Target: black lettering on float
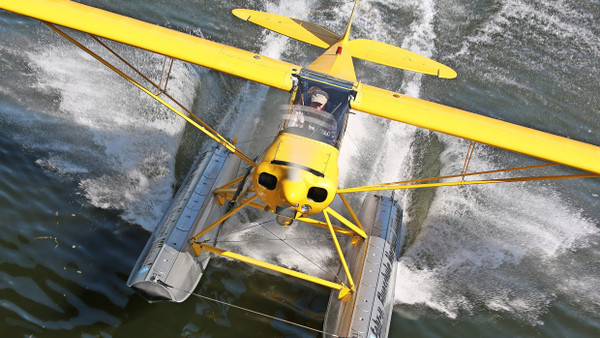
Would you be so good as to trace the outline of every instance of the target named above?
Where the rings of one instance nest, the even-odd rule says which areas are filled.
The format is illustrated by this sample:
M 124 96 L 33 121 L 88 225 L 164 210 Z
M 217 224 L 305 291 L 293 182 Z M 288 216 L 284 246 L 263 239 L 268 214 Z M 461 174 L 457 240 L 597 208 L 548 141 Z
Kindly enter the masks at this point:
M 377 298 L 382 302 L 380 303 L 385 304 L 385 300 L 386 298 L 389 285 L 389 281 L 391 274 L 392 270 L 392 266 L 390 262 L 385 262 L 384 265 L 384 269 L 382 273 L 383 280 L 381 288 L 381 290 L 377 292 Z
M 381 306 L 378 306 L 377 311 L 377 315 L 371 321 L 375 324 L 371 326 L 371 333 L 372 333 L 377 337 L 379 337 L 381 333 L 383 321 L 383 310 Z

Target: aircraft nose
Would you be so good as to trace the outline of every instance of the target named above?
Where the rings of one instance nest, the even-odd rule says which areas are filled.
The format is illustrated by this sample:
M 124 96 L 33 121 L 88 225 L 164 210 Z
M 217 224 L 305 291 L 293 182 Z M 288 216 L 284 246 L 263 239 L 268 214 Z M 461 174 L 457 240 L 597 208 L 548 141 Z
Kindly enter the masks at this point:
M 284 198 L 289 205 L 297 205 L 301 202 L 305 200 L 307 195 L 307 191 L 306 186 L 304 182 L 300 180 L 294 180 L 284 179 L 281 184 L 283 195 Z

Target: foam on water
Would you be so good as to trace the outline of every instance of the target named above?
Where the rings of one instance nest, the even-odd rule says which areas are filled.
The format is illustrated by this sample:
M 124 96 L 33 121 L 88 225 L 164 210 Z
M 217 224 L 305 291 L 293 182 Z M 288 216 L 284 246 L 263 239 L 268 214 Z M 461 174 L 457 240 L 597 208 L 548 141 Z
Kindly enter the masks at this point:
M 39 89 L 57 96 L 57 107 L 46 111 L 47 118 L 59 125 L 58 129 L 48 128 L 47 133 L 56 133 L 55 139 L 48 135 L 49 142 L 40 146 L 49 154 L 37 160 L 39 165 L 60 175 L 76 176 L 86 198 L 94 205 L 101 208 L 121 210 L 123 219 L 151 229 L 162 215 L 166 206 L 164 196 L 170 196 L 174 180 L 173 175 L 174 159 L 185 122 L 159 105 L 91 57 L 66 42 L 56 41 L 54 44 L 28 53 L 30 66 L 36 70 Z M 169 92 L 176 97 L 182 98 L 182 103 L 187 106 L 192 102 L 196 85 L 199 80 L 197 74 L 182 63 L 175 62 L 169 84 Z M 140 64 L 153 64 L 160 71 L 163 58 L 143 51 L 119 47 L 126 58 Z M 67 129 L 72 135 L 64 142 L 63 129 Z M 151 73 L 151 78 L 158 80 L 159 74 Z
M 347 186 L 354 186 L 367 183 L 391 182 L 408 178 L 413 155 L 412 143 L 415 139 L 418 128 L 412 126 L 379 118 L 365 114 L 359 113 L 349 120 L 345 142 L 342 147 L 340 158 L 341 180 Z M 410 25 L 409 32 L 401 42 L 400 47 L 430 58 L 434 51 L 434 43 L 435 35 L 433 24 L 435 13 L 433 1 L 406 1 L 401 4 L 390 2 L 377 3 L 389 6 L 396 10 L 402 9 L 413 11 L 417 18 Z M 360 15 L 363 19 L 357 21 L 358 28 L 368 34 L 367 38 L 393 44 L 397 41 L 390 41 L 389 33 L 382 31 L 378 23 L 385 21 L 384 13 L 379 12 L 378 7 L 370 3 L 366 5 L 370 15 Z M 394 78 L 385 79 L 385 87 L 417 98 L 420 93 L 421 74 L 405 72 L 402 82 L 396 82 Z M 360 163 L 359 168 L 367 168 L 359 175 L 349 175 L 348 170 L 356 170 L 356 163 Z M 374 139 L 373 134 L 385 136 Z M 372 14 L 376 20 L 367 20 Z M 374 79 L 363 79 L 368 83 Z M 393 88 L 395 82 L 399 88 Z M 383 70 L 379 74 L 386 74 Z
M 585 7 L 571 4 L 569 0 L 561 0 L 544 3 L 536 1 L 521 1 L 507 0 L 501 2 L 500 7 L 479 30 L 477 34 L 470 36 L 463 42 L 460 50 L 455 57 L 470 53 L 477 54 L 474 47 L 497 44 L 503 39 L 509 40 L 521 44 L 526 44 L 530 41 L 536 41 L 536 44 L 542 44 L 551 40 L 560 42 L 552 49 L 553 57 L 560 56 L 567 61 L 576 62 L 578 67 L 590 67 L 597 70 L 598 66 L 597 61 L 571 55 L 576 50 L 583 50 L 588 55 L 598 55 L 600 51 L 600 46 L 594 24 L 596 20 L 593 14 L 586 11 Z M 544 63 L 527 65 L 534 68 L 549 66 Z M 561 48 L 561 46 L 573 44 L 577 48 Z M 516 24 L 523 28 L 518 30 L 512 29 Z M 547 59 L 548 63 L 552 63 L 552 59 Z M 531 48 L 535 48 L 535 44 L 531 44 Z
M 537 34 L 537 31 L 543 32 L 562 39 L 569 40 L 574 39 L 583 43 L 590 48 L 598 50 L 599 46 L 595 42 L 597 38 L 593 30 L 594 27 L 586 26 L 582 26 L 581 22 L 589 21 L 594 19 L 593 14 L 583 11 L 583 8 L 578 8 L 571 5 L 569 1 L 563 0 L 554 1 L 549 3 L 544 3 L 528 1 L 516 1 L 510 0 L 502 2 L 500 10 L 488 21 L 481 31 L 479 35 L 469 39 L 467 43 L 472 42 L 492 42 L 495 34 L 505 34 L 509 31 L 508 27 L 512 25 L 514 21 L 519 21 L 519 23 L 524 23 L 532 28 L 531 34 Z M 537 35 L 544 41 L 545 37 Z
M 282 227 L 274 220 L 272 215 L 266 215 L 258 220 L 243 218 L 239 224 L 227 224 L 219 235 L 219 245 L 235 252 L 240 252 L 257 259 L 277 264 L 322 278 L 334 279 L 338 270 L 337 255 L 332 247 L 330 235 L 327 230 L 319 229 L 295 224 L 289 227 Z M 258 244 L 252 246 L 253 242 Z
M 590 287 L 600 281 L 594 273 L 584 268 L 573 268 L 567 261 L 576 257 L 579 250 L 586 248 L 598 241 L 599 232 L 594 223 L 579 216 L 578 211 L 566 206 L 564 201 L 550 191 L 531 192 L 523 188 L 504 186 L 444 190 L 436 198 L 417 242 L 407 250 L 401 259 L 396 292 L 398 303 L 409 304 L 420 303 L 436 305 L 431 307 L 447 314 L 453 318 L 462 311 L 470 312 L 481 306 L 493 311 L 507 312 L 534 322 L 544 313 L 548 304 L 559 296 L 574 301 L 581 295 L 573 295 L 565 286 L 564 277 L 572 281 L 572 276 L 579 276 L 579 283 L 587 286 L 578 290 L 592 291 Z M 414 278 L 428 280 L 432 282 L 415 285 Z M 421 299 L 415 301 L 415 294 L 421 295 Z
M 375 183 L 396 180 L 398 172 L 409 155 L 409 145 L 413 137 L 414 128 L 408 125 L 389 123 L 380 118 L 358 112 L 350 118 L 340 153 L 339 163 L 342 186 L 354 186 L 370 182 Z M 392 44 L 396 44 L 389 32 L 382 30 L 380 26 L 382 22 L 386 22 L 386 12 L 381 11 L 377 4 L 387 6 L 390 10 L 394 10 L 401 6 L 413 6 L 418 2 L 406 2 L 402 4 L 392 1 L 361 3 L 356 14 L 352 34 L 352 38 L 362 37 Z M 377 65 L 369 65 L 374 68 L 373 72 L 375 79 L 383 74 L 385 69 Z M 405 39 L 400 46 L 415 51 L 413 41 Z M 368 78 L 362 79 L 367 83 L 372 83 L 373 79 Z M 374 134 L 386 136 L 380 138 L 374 138 Z M 407 84 L 411 81 L 404 81 L 402 88 Z M 348 14 L 352 8 L 348 4 Z M 392 167 L 397 169 L 391 170 L 384 169 Z M 390 33 L 396 36 L 395 31 Z M 387 27 L 393 29 L 398 27 Z M 420 76 L 411 74 L 410 76 Z
M 409 305 L 423 304 L 452 318 L 481 309 L 509 315 L 537 324 L 552 302 L 558 298 L 575 303 L 587 303 L 584 307 L 593 312 L 600 304 L 594 286 L 600 282 L 597 272 L 579 264 L 571 264 L 579 252 L 597 247 L 600 237 L 600 231 L 594 221 L 583 216 L 582 211 L 570 203 L 551 185 L 525 184 L 489 185 L 438 189 L 417 239 L 401 257 L 396 288 L 396 302 L 404 309 Z M 508 28 L 515 20 L 524 21 L 536 28 L 562 37 L 574 34 L 576 26 L 555 15 L 556 11 L 570 10 L 566 1 L 549 4 L 535 4 L 507 1 L 478 34 L 466 41 L 460 53 L 466 53 L 480 43 L 492 43 L 495 36 L 508 34 Z M 446 147 L 440 158 L 442 165 L 441 175 L 453 174 L 460 171 L 467 146 L 466 142 L 444 135 L 436 135 Z M 495 151 L 478 145 L 477 156 L 471 162 L 470 171 L 497 169 Z M 493 81 L 514 82 L 511 78 L 495 72 Z M 582 32 L 581 40 L 590 43 L 588 33 Z M 415 81 L 405 88 L 418 87 L 419 83 Z

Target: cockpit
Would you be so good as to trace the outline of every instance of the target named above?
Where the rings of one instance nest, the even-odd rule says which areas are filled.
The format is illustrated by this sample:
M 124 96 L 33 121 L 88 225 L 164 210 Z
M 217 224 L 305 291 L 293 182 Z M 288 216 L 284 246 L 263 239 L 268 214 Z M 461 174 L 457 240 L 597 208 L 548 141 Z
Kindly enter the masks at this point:
M 281 131 L 306 137 L 334 146 L 339 149 L 346 126 L 350 101 L 355 92 L 352 83 L 320 78 L 324 75 L 303 70 L 297 78 L 298 82 L 293 91 L 290 101 L 290 105 L 286 107 L 286 112 L 284 113 Z
M 295 83 L 289 102 L 283 109 L 280 133 L 266 150 L 254 170 L 252 181 L 256 194 L 266 204 L 268 209 L 289 221 L 301 215 L 308 216 L 322 211 L 329 206 L 336 196 L 339 176 L 338 160 L 341 143 L 347 123 L 351 98 L 355 95 L 354 83 L 337 80 L 326 75 L 303 69 L 295 78 Z

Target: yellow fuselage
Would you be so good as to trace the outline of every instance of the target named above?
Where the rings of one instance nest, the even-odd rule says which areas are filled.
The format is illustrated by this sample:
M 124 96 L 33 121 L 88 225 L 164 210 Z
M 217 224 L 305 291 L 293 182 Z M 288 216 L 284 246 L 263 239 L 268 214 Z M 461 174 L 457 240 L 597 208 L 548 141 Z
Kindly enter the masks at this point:
M 298 135 L 281 132 L 266 150 L 262 158 L 254 170 L 253 177 L 253 185 L 258 196 L 268 207 L 272 211 L 288 208 L 295 210 L 298 215 L 306 216 L 320 212 L 332 202 L 336 194 L 339 174 L 338 164 L 339 150 L 331 145 Z

